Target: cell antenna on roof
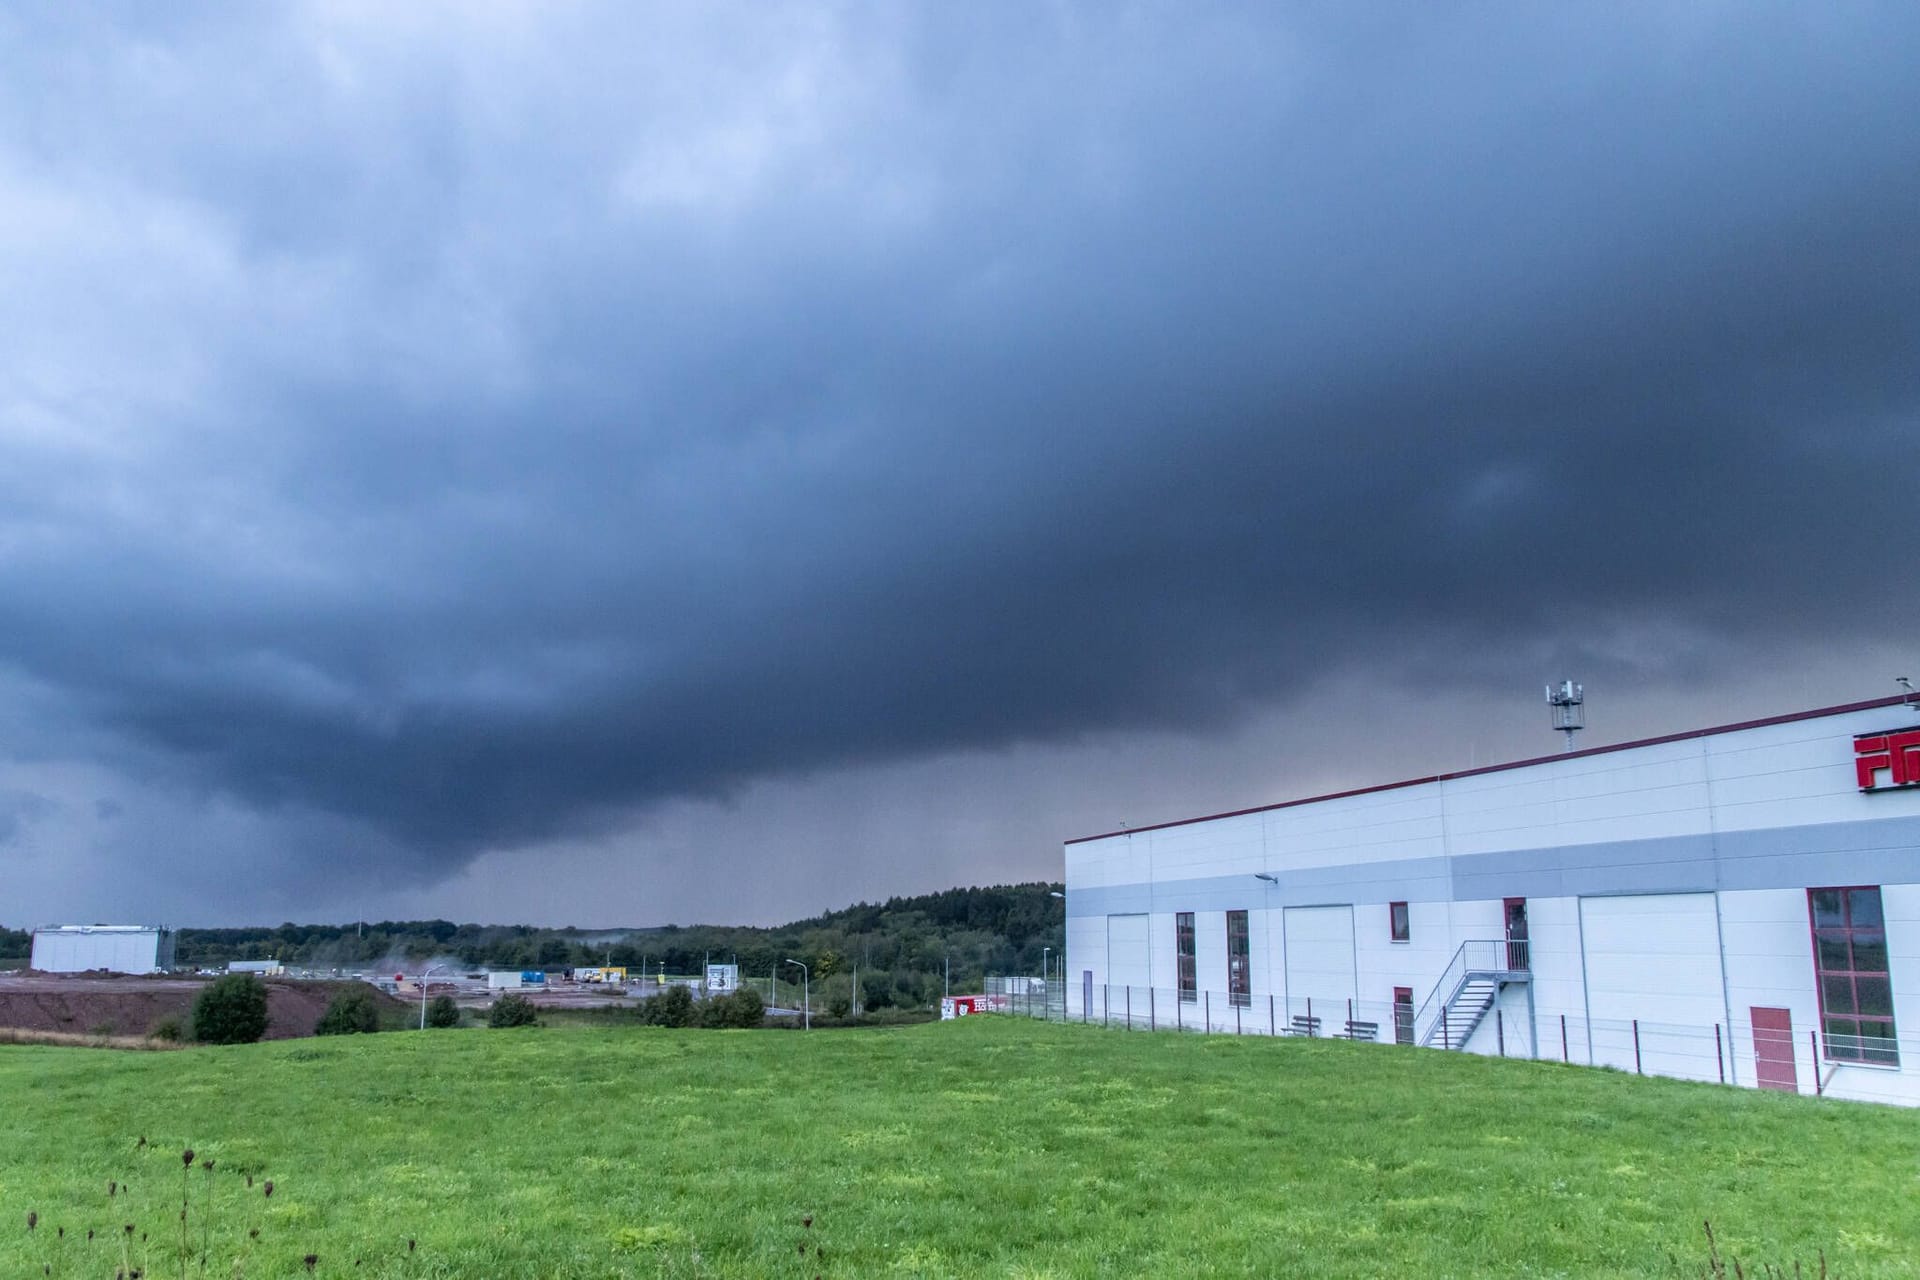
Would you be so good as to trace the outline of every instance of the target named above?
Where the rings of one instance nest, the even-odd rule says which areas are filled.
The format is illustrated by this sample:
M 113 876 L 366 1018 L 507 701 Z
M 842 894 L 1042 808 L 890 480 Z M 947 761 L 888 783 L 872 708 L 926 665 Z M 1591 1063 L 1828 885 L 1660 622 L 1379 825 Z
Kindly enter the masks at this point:
M 1550 685 L 1546 687 L 1546 699 L 1549 706 L 1553 730 L 1565 733 L 1565 750 L 1572 752 L 1575 746 L 1575 734 L 1584 727 L 1584 699 L 1583 686 L 1570 680 L 1563 680 L 1557 688 Z

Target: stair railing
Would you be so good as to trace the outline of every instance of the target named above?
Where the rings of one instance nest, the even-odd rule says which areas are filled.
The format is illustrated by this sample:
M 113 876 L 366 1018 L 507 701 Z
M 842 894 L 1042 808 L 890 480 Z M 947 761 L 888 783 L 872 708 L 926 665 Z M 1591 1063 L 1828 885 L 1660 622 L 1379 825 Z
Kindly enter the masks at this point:
M 1470 976 L 1475 974 L 1500 975 L 1528 971 L 1527 940 L 1471 939 L 1462 943 L 1415 1014 L 1414 1023 L 1415 1044 L 1432 1044 L 1446 1009 Z

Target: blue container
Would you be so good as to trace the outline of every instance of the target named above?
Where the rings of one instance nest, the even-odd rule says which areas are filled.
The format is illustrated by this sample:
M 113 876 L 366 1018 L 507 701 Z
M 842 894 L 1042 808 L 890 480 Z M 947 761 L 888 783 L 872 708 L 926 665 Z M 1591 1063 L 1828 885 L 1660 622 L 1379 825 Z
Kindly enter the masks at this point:
M 544 985 L 546 981 L 546 975 L 544 971 L 524 971 L 520 974 L 522 985 Z

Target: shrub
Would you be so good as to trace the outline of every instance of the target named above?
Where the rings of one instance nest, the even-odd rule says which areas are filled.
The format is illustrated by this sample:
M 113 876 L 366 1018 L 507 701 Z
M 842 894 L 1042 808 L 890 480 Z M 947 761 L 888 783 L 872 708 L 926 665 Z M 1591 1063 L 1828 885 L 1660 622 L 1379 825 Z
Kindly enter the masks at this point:
M 848 1017 L 851 1011 L 851 1004 L 850 997 L 842 992 L 831 997 L 827 1004 L 827 1011 L 830 1017 L 837 1019 L 844 1019 Z
M 531 1000 L 515 994 L 507 994 L 495 1001 L 488 1009 L 488 1026 L 496 1028 L 538 1025 L 538 1010 Z
M 683 1028 L 694 1026 L 699 1017 L 691 991 L 683 985 L 674 985 L 643 1002 L 640 1008 L 640 1020 L 644 1025 Z
M 147 1033 L 149 1038 L 171 1042 L 178 1042 L 184 1038 L 185 1030 L 182 1020 L 178 1015 L 167 1015 L 154 1023 Z
M 433 998 L 429 1003 L 426 1014 L 427 1025 L 436 1028 L 449 1028 L 458 1026 L 461 1020 L 461 1011 L 451 996 L 443 994 Z
M 765 1009 L 763 998 L 751 988 L 741 987 L 723 997 L 710 1000 L 703 1006 L 702 1025 L 719 1028 L 756 1028 L 763 1025 Z
M 338 992 L 316 1024 L 313 1033 L 318 1036 L 379 1032 L 379 1011 L 371 989 L 357 985 Z
M 192 1012 L 192 1038 L 205 1043 L 221 1044 L 251 1043 L 260 1040 L 268 1024 L 267 993 L 265 986 L 252 976 L 245 974 L 230 974 L 207 984 L 196 998 Z

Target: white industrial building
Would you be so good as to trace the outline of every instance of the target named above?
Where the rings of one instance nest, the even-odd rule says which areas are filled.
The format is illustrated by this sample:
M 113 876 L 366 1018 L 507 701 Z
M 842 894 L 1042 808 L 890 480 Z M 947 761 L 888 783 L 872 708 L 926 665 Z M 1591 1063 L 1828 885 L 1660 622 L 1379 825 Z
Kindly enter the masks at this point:
M 34 970 L 55 973 L 77 973 L 95 971 L 141 975 L 166 971 L 174 963 L 174 934 L 164 927 L 108 925 L 66 925 L 38 928 L 33 931 L 30 966 Z
M 1920 704 L 1890 698 L 1090 837 L 1067 843 L 1066 1013 L 1074 1019 L 1255 1034 L 1311 1034 L 1616 1066 L 1625 1070 L 1864 1099 L 1920 1104 Z

